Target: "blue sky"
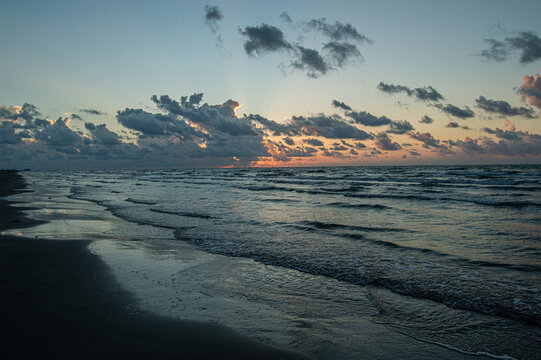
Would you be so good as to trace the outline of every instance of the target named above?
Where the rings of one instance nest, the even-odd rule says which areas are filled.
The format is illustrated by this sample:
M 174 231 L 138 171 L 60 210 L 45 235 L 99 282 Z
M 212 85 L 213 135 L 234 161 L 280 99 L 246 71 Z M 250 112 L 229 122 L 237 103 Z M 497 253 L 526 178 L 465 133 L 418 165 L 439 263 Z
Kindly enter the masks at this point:
M 217 1 L 210 3 L 198 1 L 4 1 L 0 2 L 0 41 L 3 49 L 0 61 L 0 105 L 16 114 L 16 107 L 28 103 L 37 106 L 38 117 L 55 121 L 60 117 L 71 120 L 65 124 L 72 130 L 95 141 L 83 122 L 103 123 L 124 142 L 133 143 L 140 151 L 150 139 L 163 145 L 184 137 L 170 133 L 150 136 L 120 123 L 116 113 L 127 108 L 172 116 L 178 121 L 194 121 L 162 109 L 150 99 L 152 95 L 167 95 L 176 100 L 194 93 L 204 93 L 202 104 L 221 105 L 230 98 L 243 104 L 235 115 L 257 114 L 281 124 L 288 124 L 293 117 L 337 116 L 372 136 L 355 148 L 349 138 L 322 136 L 319 132 L 294 131 L 274 135 L 252 121 L 260 130 L 259 141 L 269 149 L 268 139 L 287 155 L 303 150 L 304 157 L 278 156 L 259 151 L 250 151 L 216 160 L 216 153 L 194 155 L 172 152 L 162 166 L 226 166 L 240 164 L 290 165 L 404 163 L 538 162 L 541 158 L 540 142 L 534 135 L 541 133 L 539 110 L 527 96 L 524 102 L 517 90 L 523 83 L 523 78 L 541 73 L 541 59 L 520 62 L 521 50 L 505 39 L 520 39 L 524 33 L 541 36 L 539 17 L 541 6 L 537 1 L 390 1 L 372 2 L 350 1 L 297 1 L 291 2 Z M 322 18 L 329 24 L 348 24 L 373 42 L 352 41 L 361 55 L 349 58 L 345 65 L 311 77 L 308 70 L 295 69 L 291 64 L 299 59 L 299 47 L 323 52 L 324 34 L 306 26 L 310 20 Z M 0 166 L 32 165 L 40 157 L 39 165 L 54 168 L 70 168 L 75 163 L 74 155 L 39 139 L 32 134 L 41 148 L 32 150 L 23 158 L 16 155 L 37 144 L 25 140 L 4 142 Z M 365 127 L 330 104 L 335 99 L 349 105 L 353 110 L 412 124 L 412 132 L 430 135 L 443 142 L 451 153 L 444 154 L 406 134 L 389 133 L 387 127 Z M 250 39 L 240 31 L 267 24 L 279 30 L 292 49 L 247 54 L 243 45 Z M 412 89 L 430 86 L 443 95 L 440 108 L 402 92 L 390 94 L 377 89 L 380 82 L 405 86 Z M 511 107 L 531 109 L 533 115 L 528 117 L 483 111 L 476 101 L 481 95 L 490 100 L 507 102 Z M 507 58 L 501 62 L 479 55 L 490 46 L 485 39 L 493 39 L 507 46 Z M 479 146 L 486 137 L 498 143 L 520 135 L 526 144 L 513 143 L 468 150 L 457 141 L 475 140 Z M 441 110 L 446 104 L 473 109 L 475 116 L 463 120 Z M 214 32 L 205 20 L 205 5 L 216 6 L 222 17 L 214 22 Z M 401 146 L 396 150 L 382 149 L 374 139 L 382 133 Z M 131 167 L 134 161 L 115 157 L 105 167 Z M 318 138 L 325 144 L 308 153 L 306 139 Z M 348 142 L 350 150 L 329 150 L 342 140 Z M 88 167 L 100 167 L 100 160 L 87 154 Z M 107 115 L 96 116 L 81 113 L 81 109 L 96 109 Z M 424 114 L 435 120 L 430 124 L 418 123 Z M 157 163 L 152 156 L 146 155 L 144 166 Z M 287 135 L 296 143 L 290 146 L 282 142 Z M 284 11 L 290 16 L 291 24 L 280 17 Z M 498 128 L 514 134 L 490 133 Z M 21 126 L 14 126 L 14 135 L 24 131 Z M 70 114 L 78 114 L 83 120 L 73 119 Z M 454 129 L 446 126 L 451 122 L 458 124 Z M 273 158 L 268 161 L 256 161 L 262 157 Z M 527 45 L 537 49 L 535 40 Z M 216 128 L 207 128 L 211 137 Z M 501 150 L 512 145 L 513 151 Z M 10 122 L 21 121 L 12 116 Z M 517 150 L 527 148 L 524 154 Z

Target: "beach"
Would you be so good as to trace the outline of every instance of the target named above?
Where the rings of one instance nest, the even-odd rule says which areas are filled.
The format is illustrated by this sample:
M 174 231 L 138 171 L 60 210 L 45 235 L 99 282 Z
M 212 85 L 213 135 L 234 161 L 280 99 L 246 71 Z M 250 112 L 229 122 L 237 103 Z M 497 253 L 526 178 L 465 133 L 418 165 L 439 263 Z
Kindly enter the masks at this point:
M 267 346 L 240 335 L 232 330 L 215 324 L 186 322 L 164 318 L 134 309 L 135 299 L 115 281 L 106 265 L 96 255 L 92 255 L 87 248 L 90 242 L 80 241 L 59 241 L 40 239 L 25 239 L 9 236 L 0 236 L 0 283 L 1 335 L 0 359 L 46 358 L 150 358 L 219 359 L 301 359 L 306 357 Z M 31 226 L 39 223 L 26 217 L 20 208 L 10 207 L 7 201 L 0 198 L 1 230 Z M 13 194 L 25 187 L 22 178 L 15 172 L 1 172 L 2 197 Z
M 538 303 L 539 265 L 536 255 L 538 167 L 452 167 L 145 170 L 70 172 L 1 172 L 5 185 L 0 209 L 2 218 L 0 245 L 2 305 L 2 355 L 7 358 L 60 357 L 86 357 L 231 358 L 396 359 L 463 359 L 536 359 L 540 339 Z

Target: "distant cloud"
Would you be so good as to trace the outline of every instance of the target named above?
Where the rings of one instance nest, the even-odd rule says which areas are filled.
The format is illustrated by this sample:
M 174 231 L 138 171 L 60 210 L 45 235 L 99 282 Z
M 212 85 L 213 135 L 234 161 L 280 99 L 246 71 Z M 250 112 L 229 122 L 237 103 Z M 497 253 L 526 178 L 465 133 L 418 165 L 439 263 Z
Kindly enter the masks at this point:
M 380 82 L 377 87 L 381 91 L 389 94 L 404 93 L 408 96 L 413 97 L 417 100 L 422 101 L 431 101 L 436 102 L 445 99 L 437 90 L 430 86 L 421 87 L 415 88 L 410 88 L 403 85 L 399 85 L 387 84 L 383 82 Z
M 82 117 L 77 114 L 70 114 L 70 117 L 73 119 L 79 120 L 83 120 Z
M 474 139 L 468 138 L 464 140 L 450 141 L 450 145 L 457 148 L 470 155 L 484 154 L 493 155 L 501 155 L 510 157 L 541 156 L 541 135 L 521 131 L 505 130 L 498 129 L 494 130 L 485 128 L 486 133 L 496 135 L 497 141 L 489 138 Z
M 304 142 L 313 146 L 324 146 L 324 143 L 321 141 L 317 139 L 311 138 L 307 139 L 305 139 Z
M 337 100 L 333 100 L 332 103 L 332 105 L 336 108 L 337 108 L 348 111 L 352 110 L 352 108 L 348 105 L 343 102 L 341 102 Z
M 240 33 L 247 38 L 244 43 L 245 52 L 250 56 L 260 55 L 273 52 L 286 52 L 290 58 L 290 62 L 279 66 L 281 68 L 290 68 L 294 70 L 303 70 L 310 78 L 318 78 L 325 75 L 331 70 L 342 69 L 351 64 L 362 61 L 362 56 L 356 44 L 369 43 L 373 42 L 348 23 L 345 24 L 337 21 L 330 23 L 321 18 L 299 24 L 304 30 L 304 34 L 314 31 L 326 40 L 321 43 L 321 47 L 305 46 L 302 40 L 295 42 L 288 41 L 282 31 L 278 27 L 264 23 L 257 26 L 247 26 L 243 29 L 239 29 Z M 284 11 L 279 17 L 288 24 L 293 24 L 293 19 Z
M 259 55 L 268 52 L 274 52 L 276 51 L 291 50 L 293 46 L 288 42 L 285 39 L 282 31 L 274 26 L 263 23 L 259 26 L 248 26 L 243 29 L 245 30 L 239 30 L 241 34 L 249 38 L 245 41 L 244 46 L 245 50 L 248 55 L 253 56 L 254 53 Z
M 380 133 L 375 137 L 374 142 L 377 148 L 381 150 L 392 151 L 401 150 L 402 148 L 399 143 L 394 142 L 390 139 L 386 133 Z
M 488 60 L 492 60 L 494 61 L 501 62 L 507 59 L 509 52 L 509 50 L 506 43 L 504 42 L 493 39 L 485 39 L 484 41 L 489 45 L 489 49 L 482 50 L 480 56 Z
M 531 105 L 536 107 L 541 110 L 541 76 L 538 74 L 536 74 L 535 78 L 532 76 L 525 75 L 523 84 L 520 86 L 519 90 L 522 95 L 522 101 L 526 102 L 527 99 Z
M 91 115 L 106 115 L 106 113 L 95 109 L 89 108 L 87 109 L 80 109 L 80 111 Z
M 301 53 L 297 60 L 293 61 L 291 65 L 294 69 L 306 70 L 308 76 L 314 78 L 324 75 L 330 70 L 329 66 L 317 50 L 305 48 L 301 46 L 297 46 L 296 49 Z
M 466 106 L 462 109 L 454 105 L 450 104 L 445 105 L 439 104 L 433 105 L 443 112 L 444 112 L 448 114 L 459 118 L 464 119 L 470 118 L 475 116 L 475 113 L 467 106 Z
M 280 18 L 281 19 L 287 23 L 293 23 L 293 21 L 289 14 L 285 11 L 281 13 Z
M 476 106 L 486 111 L 491 113 L 495 113 L 504 116 L 523 116 L 527 118 L 534 118 L 534 112 L 532 108 L 520 107 L 515 107 L 511 106 L 508 102 L 501 100 L 494 100 L 488 99 L 481 95 L 476 101 Z
M 424 148 L 430 149 L 431 148 L 438 149 L 442 149 L 447 147 L 441 143 L 440 140 L 435 139 L 430 133 L 411 132 L 408 134 L 410 138 L 414 139 L 422 143 Z
M 489 48 L 481 51 L 480 56 L 486 59 L 500 62 L 506 60 L 511 52 L 514 50 L 520 51 L 520 62 L 523 64 L 527 64 L 541 59 L 541 38 L 540 38 L 532 32 L 521 32 L 518 36 L 512 37 L 508 37 L 501 41 L 493 39 L 487 39 L 484 41 L 488 43 Z
M 350 117 L 356 123 L 372 127 L 387 125 L 391 124 L 391 119 L 387 118 L 386 116 L 382 116 L 378 117 L 369 113 L 365 111 L 359 111 L 361 112 L 353 111 L 346 112 L 346 116 Z
M 348 23 L 343 23 L 336 21 L 333 23 L 329 23 L 324 17 L 319 19 L 314 19 L 307 22 L 306 25 L 309 29 L 315 30 L 320 32 L 334 41 L 341 41 L 352 40 L 357 41 L 361 43 L 365 42 L 369 43 L 373 41 L 371 40 L 363 34 L 359 33 L 355 27 Z
M 204 7 L 205 13 L 205 18 L 209 26 L 213 24 L 216 24 L 216 22 L 223 19 L 223 16 L 221 12 L 217 6 L 213 6 L 207 5 Z
M 458 128 L 461 126 L 456 122 L 450 122 L 444 127 L 451 128 Z
M 323 45 L 323 50 L 328 52 L 332 62 L 336 67 L 342 68 L 352 60 L 357 59 L 362 59 L 361 53 L 356 46 L 350 43 L 333 41 L 327 43 Z
M 219 21 L 223 20 L 223 15 L 219 8 L 216 6 L 205 5 L 204 10 L 204 18 L 207 25 L 216 38 L 216 42 L 218 47 L 223 46 L 223 41 L 222 37 L 218 34 L 219 30 Z
M 400 134 L 404 134 L 409 132 L 410 131 L 414 130 L 413 126 L 408 121 L 404 120 L 402 121 L 391 121 L 389 131 L 388 129 L 387 133 Z
M 426 124 L 430 124 L 434 122 L 434 121 L 435 120 L 430 117 L 426 115 L 424 115 L 419 122 L 422 123 Z

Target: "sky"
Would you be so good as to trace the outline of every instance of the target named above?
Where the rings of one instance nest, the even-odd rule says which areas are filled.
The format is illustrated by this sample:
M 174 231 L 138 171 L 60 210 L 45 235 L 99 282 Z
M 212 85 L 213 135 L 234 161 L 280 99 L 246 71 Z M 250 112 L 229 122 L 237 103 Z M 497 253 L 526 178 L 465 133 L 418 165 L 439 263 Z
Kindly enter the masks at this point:
M 246 1 L 54 1 L 0 0 L 0 168 L 25 168 L 50 170 L 263 166 L 293 166 L 541 163 L 541 38 L 541 4 L 537 1 L 280 1 L 268 2 Z

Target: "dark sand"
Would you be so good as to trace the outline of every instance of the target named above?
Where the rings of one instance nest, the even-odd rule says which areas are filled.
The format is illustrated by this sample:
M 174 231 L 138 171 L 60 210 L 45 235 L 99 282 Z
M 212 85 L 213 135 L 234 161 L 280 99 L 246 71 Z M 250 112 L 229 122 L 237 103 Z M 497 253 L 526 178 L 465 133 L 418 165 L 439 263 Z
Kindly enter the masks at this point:
M 120 288 L 101 259 L 87 250 L 89 242 L 75 241 L 34 240 L 0 235 L 0 359 L 51 358 L 153 358 L 204 359 L 299 359 L 303 356 L 267 346 L 242 336 L 227 328 L 217 325 L 174 320 L 157 316 L 138 310 L 135 305 L 137 301 L 128 293 Z M 27 218 L 22 212 L 23 208 L 10 207 L 6 200 L 0 198 L 0 230 L 37 225 L 37 221 Z M 0 197 L 4 197 L 22 190 L 25 185 L 21 176 L 15 172 L 0 171 Z

